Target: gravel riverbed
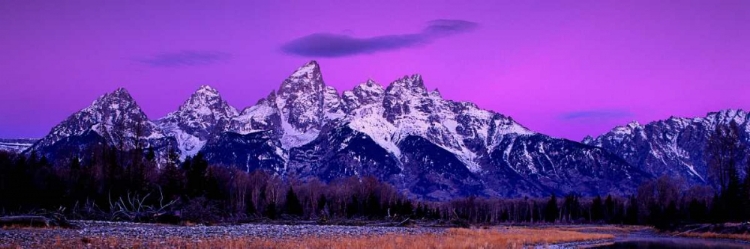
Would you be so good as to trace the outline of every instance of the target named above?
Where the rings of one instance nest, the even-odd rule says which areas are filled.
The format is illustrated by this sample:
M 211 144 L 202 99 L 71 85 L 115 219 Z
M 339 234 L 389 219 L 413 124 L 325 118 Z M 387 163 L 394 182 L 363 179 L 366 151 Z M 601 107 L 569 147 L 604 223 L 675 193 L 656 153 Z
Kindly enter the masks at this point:
M 185 240 L 199 241 L 203 239 L 221 237 L 240 238 L 247 238 L 251 237 L 271 239 L 284 239 L 309 236 L 365 236 L 380 235 L 392 233 L 405 234 L 442 233 L 445 229 L 435 228 L 376 227 L 369 226 L 304 225 L 243 224 L 239 225 L 211 226 L 178 226 L 158 224 L 129 223 L 125 222 L 85 221 L 73 221 L 78 229 L 46 228 L 18 228 L 0 229 L 0 248 L 19 246 L 23 248 L 36 248 L 35 245 L 46 244 L 50 241 L 63 240 L 68 241 L 112 237 L 123 239 L 130 239 L 156 241 L 168 238 L 178 237 Z

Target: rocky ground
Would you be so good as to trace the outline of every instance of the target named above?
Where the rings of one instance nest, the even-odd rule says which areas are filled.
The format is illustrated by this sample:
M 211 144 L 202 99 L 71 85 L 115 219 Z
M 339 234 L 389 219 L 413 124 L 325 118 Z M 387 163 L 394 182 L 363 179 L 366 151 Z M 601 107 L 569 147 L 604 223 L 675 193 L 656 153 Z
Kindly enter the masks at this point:
M 484 244 L 482 240 L 500 245 L 493 248 L 502 248 L 519 243 L 537 245 L 536 248 L 575 248 L 588 247 L 595 248 L 599 245 L 616 245 L 620 243 L 664 243 L 692 245 L 697 243 L 711 245 L 705 248 L 747 248 L 750 244 L 735 239 L 716 236 L 692 236 L 700 238 L 685 238 L 683 234 L 659 233 L 647 227 L 567 225 L 510 226 L 498 226 L 485 229 L 478 228 L 468 229 L 454 229 L 430 227 L 401 227 L 372 225 L 368 226 L 256 224 L 202 226 L 177 226 L 173 225 L 96 221 L 72 221 L 75 229 L 14 227 L 0 229 L 0 248 L 131 248 L 135 246 L 142 248 L 242 248 L 252 247 L 273 248 L 297 248 L 301 247 L 320 248 L 349 248 L 354 245 L 363 248 L 403 248 L 403 245 L 409 245 L 413 248 L 421 248 L 428 243 L 433 243 L 436 248 L 469 248 Z M 726 226 L 722 229 L 734 229 L 739 226 Z
M 171 238 L 180 238 L 186 240 L 199 241 L 212 238 L 222 238 L 229 237 L 233 238 L 254 237 L 269 239 L 284 239 L 309 236 L 367 236 L 389 234 L 409 234 L 442 233 L 445 229 L 435 228 L 376 227 L 366 226 L 347 226 L 293 225 L 248 224 L 220 226 L 176 226 L 157 224 L 150 224 L 119 222 L 89 221 L 72 221 L 78 229 L 46 228 L 10 228 L 0 229 L 0 248 L 14 247 L 29 248 L 34 248 L 42 244 L 48 244 L 52 241 L 60 241 L 64 243 L 68 241 L 83 241 L 101 238 L 106 238 L 156 241 Z

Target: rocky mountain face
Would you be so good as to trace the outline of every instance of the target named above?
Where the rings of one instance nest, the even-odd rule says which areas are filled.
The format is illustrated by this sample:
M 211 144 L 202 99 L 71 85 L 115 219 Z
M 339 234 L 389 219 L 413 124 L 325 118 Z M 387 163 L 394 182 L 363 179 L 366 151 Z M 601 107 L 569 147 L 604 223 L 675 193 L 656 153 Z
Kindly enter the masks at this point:
M 166 116 L 156 121 L 161 131 L 165 135 L 176 139 L 182 160 L 187 156 L 194 156 L 206 143 L 209 140 L 216 137 L 229 128 L 232 118 L 238 115 L 238 111 L 221 98 L 218 91 L 208 86 L 201 86 L 190 98 L 181 105 L 177 111 L 170 113 Z
M 620 157 L 599 147 L 551 137 L 531 131 L 507 116 L 479 108 L 474 104 L 443 99 L 438 90 L 427 90 L 421 75 L 404 76 L 384 87 L 370 80 L 342 93 L 325 84 L 319 65 L 313 60 L 295 71 L 274 91 L 254 105 L 238 111 L 226 103 L 215 89 L 205 86 L 197 90 L 179 109 L 156 121 L 149 121 L 125 90 L 121 89 L 100 98 L 90 106 L 73 115 L 54 128 L 51 133 L 28 150 L 54 155 L 71 155 L 83 153 L 92 144 L 102 144 L 128 150 L 146 147 L 155 147 L 163 158 L 172 150 L 183 158 L 201 153 L 213 164 L 239 168 L 248 171 L 259 169 L 283 176 L 312 177 L 328 180 L 351 176 L 373 176 L 392 183 L 408 194 L 427 199 L 442 200 L 460 196 L 543 196 L 576 192 L 587 195 L 631 193 L 639 182 L 652 176 Z
M 595 138 L 587 137 L 583 142 L 587 144 L 599 147 L 618 155 L 635 167 L 652 175 L 659 176 L 665 175 L 683 179 L 690 184 L 698 184 L 711 183 L 708 174 L 708 156 L 704 152 L 708 145 L 709 139 L 719 126 L 729 127 L 733 122 L 737 125 L 741 141 L 750 149 L 750 114 L 741 110 L 725 110 L 718 112 L 713 112 L 704 117 L 690 118 L 681 118 L 675 117 L 642 125 L 637 122 L 632 122 L 626 125 L 617 127 L 607 133 Z M 744 165 L 741 159 L 737 170 L 744 171 Z
M 151 147 L 157 150 L 162 158 L 166 158 L 166 150 L 174 146 L 174 139 L 166 136 L 154 122 L 150 121 L 135 101 L 125 89 L 121 88 L 113 92 L 101 96 L 88 107 L 77 112 L 53 128 L 49 134 L 32 145 L 26 152 L 34 152 L 51 159 L 66 157 L 85 157 L 95 144 L 111 147 L 120 151 L 126 151 Z

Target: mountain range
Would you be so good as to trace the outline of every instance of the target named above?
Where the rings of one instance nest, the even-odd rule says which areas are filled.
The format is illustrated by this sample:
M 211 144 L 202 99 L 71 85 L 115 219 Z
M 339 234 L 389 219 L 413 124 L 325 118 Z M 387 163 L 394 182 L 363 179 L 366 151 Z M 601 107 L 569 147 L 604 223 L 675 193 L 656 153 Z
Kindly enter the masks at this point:
M 748 160 L 748 147 L 750 143 L 750 113 L 739 110 L 725 110 L 718 112 L 712 112 L 703 117 L 690 118 L 670 117 L 669 119 L 657 121 L 644 125 L 634 122 L 615 128 L 609 132 L 596 138 L 586 137 L 582 143 L 599 147 L 612 152 L 651 175 L 658 176 L 666 175 L 675 178 L 681 178 L 689 184 L 704 184 L 710 182 L 707 163 L 709 159 L 705 151 L 709 143 L 709 139 L 719 127 L 729 127 L 733 123 L 737 126 L 739 139 L 745 147 L 744 158 L 737 159 L 740 174 L 744 174 Z
M 480 108 L 471 102 L 458 102 L 444 99 L 438 90 L 427 90 L 420 75 L 403 76 L 384 87 L 370 80 L 342 93 L 325 83 L 318 63 L 312 60 L 296 70 L 275 90 L 252 106 L 239 110 L 229 105 L 211 86 L 202 86 L 175 111 L 155 120 L 150 120 L 126 90 L 121 88 L 100 97 L 89 106 L 72 115 L 53 128 L 50 133 L 26 149 L 24 153 L 37 153 L 52 159 L 83 158 L 98 146 L 108 146 L 124 151 L 152 148 L 162 166 L 174 153 L 182 160 L 200 153 L 212 164 L 238 168 L 247 171 L 264 170 L 282 177 L 317 178 L 327 181 L 350 176 L 372 176 L 391 183 L 408 195 L 431 200 L 444 200 L 461 196 L 486 196 L 507 197 L 560 195 L 574 192 L 586 195 L 631 194 L 642 181 L 666 174 L 686 179 L 693 184 L 705 183 L 707 171 L 703 150 L 711 133 L 718 126 L 735 122 L 741 126 L 743 143 L 750 144 L 750 115 L 740 110 L 728 110 L 710 114 L 702 118 L 672 118 L 642 126 L 633 122 L 595 138 L 588 137 L 582 142 L 556 138 L 532 131 L 505 115 Z

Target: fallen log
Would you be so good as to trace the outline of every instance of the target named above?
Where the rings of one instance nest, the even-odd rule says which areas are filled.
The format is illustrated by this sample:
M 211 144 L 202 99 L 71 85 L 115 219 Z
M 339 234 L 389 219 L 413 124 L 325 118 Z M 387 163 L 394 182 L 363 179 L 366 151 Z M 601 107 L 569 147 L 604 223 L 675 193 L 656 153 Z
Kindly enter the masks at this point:
M 401 222 L 396 225 L 398 227 L 404 227 L 412 224 L 411 220 L 412 219 L 408 218 L 407 219 Z
M 53 220 L 43 216 L 7 216 L 3 217 L 0 217 L 0 226 L 23 226 L 48 227 L 56 223 Z

